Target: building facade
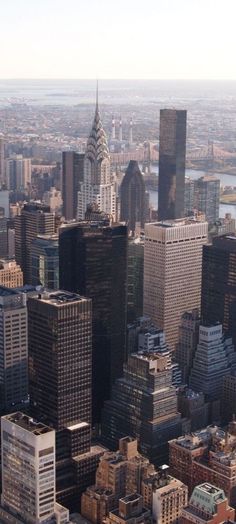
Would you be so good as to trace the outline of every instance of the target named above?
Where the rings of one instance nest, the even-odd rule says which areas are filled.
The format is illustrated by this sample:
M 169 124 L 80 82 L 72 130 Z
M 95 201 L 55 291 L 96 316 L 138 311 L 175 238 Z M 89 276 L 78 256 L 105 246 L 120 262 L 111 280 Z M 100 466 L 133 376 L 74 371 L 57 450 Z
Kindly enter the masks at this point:
M 110 399 L 111 387 L 116 378 L 122 375 L 122 368 L 125 356 L 126 313 L 127 309 L 127 228 L 123 225 L 108 226 L 106 220 L 105 223 L 78 223 L 61 227 L 59 237 L 60 287 L 69 291 L 77 292 L 92 299 L 93 305 L 93 421 L 99 423 L 104 400 Z
M 191 312 L 184 312 L 181 319 L 181 323 L 179 329 L 179 336 L 177 344 L 176 343 L 175 357 L 180 367 L 182 375 L 182 380 L 183 384 L 189 384 L 189 377 L 191 369 L 192 369 L 193 361 L 198 341 L 199 334 L 200 316 L 199 311 L 200 310 L 196 309 Z
M 75 151 L 67 151 L 62 153 L 62 201 L 63 199 L 62 213 L 66 220 L 76 219 L 77 215 L 77 208 L 78 192 L 80 188 L 80 184 L 83 182 L 84 162 L 84 154 L 73 152 Z
M 50 212 L 50 208 L 43 204 L 36 202 L 32 202 L 27 205 L 26 203 L 21 211 L 21 214 L 15 217 L 15 247 L 16 261 L 20 266 L 23 272 L 24 280 L 24 284 L 31 284 L 31 244 L 38 234 L 46 234 L 51 235 L 55 233 L 55 219 L 54 214 Z
M 55 431 L 45 425 L 36 421 L 20 412 L 15 413 L 1 418 L 2 468 L 2 490 L 0 512 L 0 519 L 2 524 L 44 524 L 64 524 L 69 523 L 69 511 L 56 503 L 55 496 Z
M 40 285 L 49 289 L 59 289 L 59 245 L 58 234 L 52 235 L 39 235 L 32 241 L 30 251 L 31 249 L 31 285 L 36 286 Z
M 124 366 L 124 373 L 122 378 L 118 379 L 113 387 L 111 400 L 105 403 L 102 416 L 102 440 L 111 449 L 115 449 L 119 439 L 126 435 L 130 435 L 138 439 L 140 452 L 154 464 L 161 464 L 167 460 L 168 450 L 167 441 L 171 439 L 171 435 L 180 435 L 182 430 L 181 417 L 177 410 L 177 398 L 176 389 L 172 384 L 172 371 L 169 365 L 168 357 L 162 356 L 156 352 L 132 354 Z
M 28 345 L 27 322 L 27 312 L 26 301 L 24 295 L 12 289 L 0 286 L 0 359 L 1 363 L 0 372 L 0 412 L 3 414 L 11 412 L 14 407 L 28 401 Z
M 181 220 L 177 220 L 146 224 L 145 229 L 144 268 L 144 315 L 150 316 L 154 324 L 165 331 L 167 342 L 171 349 L 175 349 L 178 339 L 179 327 L 182 316 L 186 310 L 191 310 L 200 307 L 201 297 L 202 263 L 202 246 L 207 243 L 208 233 L 208 226 L 206 222 L 199 222 L 188 218 Z
M 226 522 L 234 522 L 235 514 L 235 510 L 229 506 L 227 498 L 223 490 L 218 488 L 211 484 L 207 483 L 204 483 L 196 487 L 195 487 L 187 507 L 183 509 L 182 514 L 179 520 L 180 524 L 223 524 Z
M 233 336 L 235 343 L 236 339 L 235 317 L 236 313 L 236 235 L 225 235 L 213 239 L 212 245 L 204 246 L 203 251 L 202 282 L 202 300 L 201 309 L 204 322 L 211 324 L 217 322 L 221 323 L 226 334 L 230 332 Z
M 124 177 L 121 184 L 120 191 L 120 217 L 121 221 L 126 221 L 129 230 L 134 236 L 137 225 L 142 229 L 144 228 L 145 216 L 145 185 L 143 176 L 139 168 L 137 161 L 131 160 L 129 164 Z
M 158 203 L 158 217 L 159 221 L 165 220 L 182 218 L 184 215 L 185 193 L 185 167 L 186 145 L 186 128 L 187 112 L 184 110 L 164 109 L 160 111 L 159 170 Z
M 84 221 L 87 206 L 91 204 L 97 204 L 99 210 L 105 212 L 115 220 L 116 218 L 116 195 L 111 177 L 111 170 L 110 159 L 106 135 L 103 129 L 97 99 L 94 119 L 91 131 L 87 142 L 87 146 L 84 159 L 84 174 L 83 181 L 80 185 L 80 189 L 78 192 L 78 199 L 77 218 Z
M 138 318 L 142 316 L 143 312 L 143 287 L 144 265 L 144 239 L 138 237 L 134 239 L 129 238 L 128 243 L 128 255 L 127 278 L 127 318 L 128 322 L 131 322 Z
M 23 274 L 20 267 L 16 262 L 14 259 L 0 259 L 0 285 L 3 286 L 11 288 L 19 287 L 23 285 Z

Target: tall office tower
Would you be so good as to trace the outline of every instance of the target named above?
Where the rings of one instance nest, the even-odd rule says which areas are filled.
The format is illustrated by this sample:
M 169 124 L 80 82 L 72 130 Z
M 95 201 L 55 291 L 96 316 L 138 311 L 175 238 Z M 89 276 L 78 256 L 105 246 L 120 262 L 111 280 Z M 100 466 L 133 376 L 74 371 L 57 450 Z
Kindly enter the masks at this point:
M 213 176 L 206 176 L 208 175 L 202 177 L 195 181 L 195 208 L 205 214 L 206 219 L 209 223 L 213 223 L 218 220 L 219 216 L 220 194 L 220 179 Z
M 60 213 L 61 215 L 62 205 L 62 200 L 61 191 L 60 191 L 54 187 L 51 187 L 50 190 L 46 191 L 43 195 L 43 202 L 50 207 L 50 210 L 54 213 L 58 214 Z
M 24 190 L 28 189 L 28 188 L 31 183 L 31 159 L 25 158 L 21 155 L 15 155 L 11 158 L 7 159 L 6 164 L 6 175 L 8 188 L 11 190 Z
M 19 405 L 28 399 L 28 346 L 27 323 L 27 309 L 24 295 L 12 289 L 0 286 L 0 330 L 1 334 L 0 341 L 0 359 L 1 363 L 0 372 L 0 413 L 6 413 L 11 412 L 13 406 Z
M 84 176 L 83 183 L 80 184 L 80 189 L 78 192 L 78 203 L 77 218 L 84 220 L 87 206 L 94 203 L 98 205 L 99 209 L 116 219 L 116 195 L 113 183 L 111 177 L 111 172 L 110 159 L 106 135 L 103 129 L 98 106 L 98 98 L 97 98 L 95 114 L 93 123 L 89 138 L 88 139 L 84 162 Z
M 49 292 L 45 291 L 37 297 L 28 297 L 29 327 L 29 373 L 30 399 L 32 411 L 40 419 L 42 418 L 56 430 L 61 430 L 66 426 L 79 421 L 90 423 L 91 417 L 91 359 L 92 355 L 91 342 L 91 330 L 92 320 L 91 301 L 78 295 L 62 291 Z
M 7 219 L 5 216 L 1 216 L 1 213 L 0 216 L 0 251 L 1 257 L 7 257 L 8 255 L 8 238 L 7 223 Z
M 9 218 L 9 198 L 10 192 L 7 190 L 0 190 L 0 215 L 2 216 L 6 216 L 4 217 Z
M 169 366 L 168 358 L 154 352 L 143 353 L 129 355 L 128 362 L 124 366 L 124 373 L 123 378 L 118 379 L 113 387 L 111 401 L 106 401 L 102 415 L 102 441 L 112 449 L 116 448 L 118 440 L 125 435 L 130 435 L 138 439 L 140 452 L 149 458 L 153 464 L 162 464 L 167 458 L 168 440 L 172 439 L 171 435 L 180 435 L 182 430 L 181 417 L 177 410 L 177 398 L 176 389 L 172 384 L 172 372 Z
M 78 506 L 79 497 L 86 487 L 94 482 L 95 471 L 100 457 L 104 450 L 99 446 L 91 446 L 91 405 L 92 359 L 92 305 L 91 300 L 72 293 L 60 291 L 38 293 L 38 297 L 28 297 L 29 325 L 29 382 L 31 413 L 50 425 L 56 430 L 57 448 L 57 499 L 70 508 Z
M 165 332 L 168 345 L 173 349 L 178 341 L 178 333 L 181 317 L 186 310 L 191 310 L 200 306 L 201 294 L 202 248 L 207 241 L 208 231 L 208 222 L 200 222 L 186 218 L 181 220 L 173 220 L 147 224 L 145 228 L 144 269 L 144 314 L 151 317 L 154 324 Z
M 5 186 L 6 185 L 5 170 L 5 158 L 4 143 L 4 139 L 2 135 L 0 135 L 0 188 Z
M 5 287 L 12 288 L 19 287 L 23 285 L 23 274 L 19 265 L 17 265 L 14 259 L 0 259 L 0 285 Z
M 160 221 L 184 217 L 185 172 L 186 140 L 186 129 L 187 111 L 183 110 L 165 109 L 160 111 L 160 134 L 159 157 L 159 175 L 158 198 L 158 217 Z
M 191 215 L 193 213 L 195 206 L 195 181 L 189 177 L 185 177 L 185 181 L 184 206 L 184 215 L 187 216 Z
M 235 419 L 236 407 L 236 373 L 234 372 L 230 375 L 226 375 L 223 379 L 223 386 L 221 402 L 221 415 L 223 423 L 227 423 L 233 419 Z
M 2 524 L 36 524 L 64 524 L 69 523 L 69 511 L 55 502 L 55 431 L 44 424 L 40 423 L 20 412 L 16 413 L 2 417 L 1 422 L 2 464 L 2 490 L 0 512 L 0 520 Z
M 66 220 L 71 220 L 76 218 L 77 214 L 77 208 L 78 192 L 80 188 L 80 184 L 83 182 L 84 160 L 84 154 L 77 153 L 72 151 L 62 152 L 62 201 L 63 199 L 62 213 Z
M 25 284 L 31 284 L 31 244 L 38 234 L 45 234 L 52 235 L 55 231 L 55 219 L 54 214 L 50 212 L 50 208 L 47 206 L 38 202 L 31 202 L 24 205 L 20 215 L 15 217 L 15 244 L 16 262 L 20 265 L 23 272 Z
M 220 400 L 222 395 L 223 381 L 223 377 L 230 374 L 232 364 L 235 368 L 235 362 L 232 362 L 234 355 L 234 347 L 232 343 L 232 339 L 225 339 L 222 330 L 222 325 L 216 324 L 211 326 L 206 326 L 200 325 L 199 330 L 199 340 L 193 361 L 193 366 L 190 374 L 189 383 L 190 387 L 195 391 L 204 393 L 206 401 L 210 403 L 211 412 L 209 415 L 212 422 L 216 421 L 220 419 Z
M 233 522 L 235 517 L 235 510 L 229 506 L 227 498 L 223 490 L 218 488 L 213 485 L 208 483 L 205 483 L 195 487 L 187 507 L 183 509 L 179 521 L 180 524 L 192 524 L 193 522 L 196 524 L 225 524 L 225 522 Z
M 205 395 L 201 392 L 196 392 L 191 389 L 187 387 L 180 387 L 178 390 L 178 410 L 183 418 L 184 418 L 189 422 L 190 426 L 189 431 L 196 431 L 206 426 L 208 422 L 209 416 L 209 406 L 207 402 L 205 402 Z
M 137 237 L 137 238 L 128 240 L 128 258 L 127 281 L 128 282 L 127 289 L 127 316 L 128 322 L 132 322 L 137 318 L 141 317 L 143 313 L 143 284 L 144 262 L 144 239 Z
M 39 235 L 32 241 L 31 246 L 31 284 L 34 286 L 42 285 L 44 287 L 50 289 L 59 289 L 59 247 L 58 234 L 53 235 Z
M 111 386 L 115 379 L 122 375 L 122 368 L 125 357 L 125 344 L 127 297 L 127 227 L 122 225 L 106 226 L 102 222 L 95 225 L 88 222 L 61 226 L 59 234 L 59 265 L 60 287 L 69 291 L 79 292 L 83 295 L 92 299 L 93 307 L 93 421 L 97 423 L 100 419 L 101 409 L 105 400 L 110 398 Z
M 121 221 L 125 221 L 127 223 L 129 231 L 134 235 L 137 226 L 144 229 L 145 215 L 145 185 L 143 177 L 138 165 L 138 162 L 131 160 L 129 164 L 124 177 L 121 184 L 120 191 L 120 217 Z
M 179 336 L 178 341 L 176 345 L 175 356 L 176 361 L 178 362 L 182 373 L 182 378 L 183 384 L 189 384 L 189 377 L 191 369 L 192 369 L 193 361 L 198 341 L 199 333 L 199 327 L 201 319 L 199 313 L 199 309 L 195 309 L 191 312 L 186 312 L 182 315 L 181 322 L 179 329 Z
M 213 245 L 204 246 L 203 253 L 202 282 L 202 316 L 205 323 L 210 324 L 217 322 L 222 324 L 224 332 L 231 332 L 236 343 L 236 324 L 235 320 L 236 314 L 236 235 L 225 235 L 213 239 Z

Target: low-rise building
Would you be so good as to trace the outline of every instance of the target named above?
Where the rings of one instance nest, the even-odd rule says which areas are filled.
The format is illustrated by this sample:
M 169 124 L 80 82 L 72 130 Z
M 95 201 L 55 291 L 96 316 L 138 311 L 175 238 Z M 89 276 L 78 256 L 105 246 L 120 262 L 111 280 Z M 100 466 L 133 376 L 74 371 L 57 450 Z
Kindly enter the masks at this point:
M 204 483 L 194 488 L 193 494 L 190 499 L 188 507 L 184 508 L 180 520 L 180 524 L 222 524 L 234 521 L 235 513 L 234 509 L 228 505 L 228 501 L 223 490 L 216 487 L 208 483 Z

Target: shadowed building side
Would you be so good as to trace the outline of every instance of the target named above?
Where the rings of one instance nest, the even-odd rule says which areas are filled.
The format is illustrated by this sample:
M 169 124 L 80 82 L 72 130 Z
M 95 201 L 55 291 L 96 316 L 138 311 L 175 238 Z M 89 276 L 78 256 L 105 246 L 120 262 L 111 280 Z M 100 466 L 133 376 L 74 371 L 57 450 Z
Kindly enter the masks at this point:
M 145 207 L 145 185 L 143 177 L 138 165 L 137 161 L 131 160 L 129 164 L 124 177 L 122 181 L 120 190 L 121 194 L 121 215 L 120 217 L 122 221 L 126 221 L 128 224 L 128 229 L 134 234 L 136 226 L 139 222 L 142 229 L 144 227 Z

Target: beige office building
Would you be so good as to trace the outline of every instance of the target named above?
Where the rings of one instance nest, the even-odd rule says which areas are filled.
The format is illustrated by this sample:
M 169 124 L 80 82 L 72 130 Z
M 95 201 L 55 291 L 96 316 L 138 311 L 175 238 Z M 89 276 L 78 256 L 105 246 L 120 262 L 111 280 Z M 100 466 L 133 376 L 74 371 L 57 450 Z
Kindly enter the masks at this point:
M 20 287 L 23 286 L 23 273 L 20 267 L 16 262 L 14 259 L 0 259 L 0 285 L 3 286 L 10 288 Z
M 165 331 L 167 343 L 173 350 L 178 340 L 178 333 L 181 317 L 185 311 L 200 307 L 201 296 L 202 250 L 203 245 L 207 243 L 208 235 L 208 223 L 192 219 L 187 218 L 146 224 L 145 229 L 144 270 L 144 314 L 151 317 L 156 326 Z

